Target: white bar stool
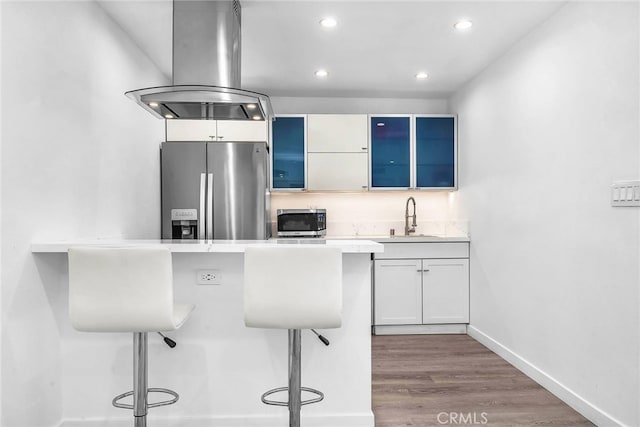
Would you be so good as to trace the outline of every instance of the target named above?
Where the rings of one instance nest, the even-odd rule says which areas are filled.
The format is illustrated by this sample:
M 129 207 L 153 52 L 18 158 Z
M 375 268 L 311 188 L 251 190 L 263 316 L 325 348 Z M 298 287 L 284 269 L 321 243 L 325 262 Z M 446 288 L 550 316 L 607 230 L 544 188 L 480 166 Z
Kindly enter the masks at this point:
M 323 246 L 314 248 L 270 247 L 246 248 L 244 260 L 244 307 L 245 323 L 246 327 L 263 328 L 288 329 L 289 378 L 288 387 L 279 387 L 266 392 L 261 396 L 262 403 L 289 407 L 289 427 L 300 427 L 300 406 L 321 401 L 324 397 L 321 391 L 301 386 L 301 329 L 316 329 L 337 328 L 341 326 L 342 316 L 342 253 L 340 249 Z M 267 396 L 282 391 L 288 391 L 288 401 L 268 400 Z M 301 391 L 313 393 L 318 397 L 302 401 Z
M 69 314 L 73 327 L 79 331 L 94 332 L 133 332 L 133 391 L 116 396 L 112 402 L 113 406 L 133 410 L 135 427 L 146 427 L 147 409 L 175 403 L 179 397 L 177 393 L 168 389 L 147 387 L 148 346 L 146 333 L 177 330 L 192 312 L 195 306 L 188 304 L 174 304 L 173 297 L 172 259 L 169 249 L 161 247 L 134 248 L 96 247 L 75 247 L 69 249 Z M 154 403 L 148 403 L 148 392 L 168 393 L 172 399 Z M 133 396 L 133 405 L 117 402 L 127 396 Z

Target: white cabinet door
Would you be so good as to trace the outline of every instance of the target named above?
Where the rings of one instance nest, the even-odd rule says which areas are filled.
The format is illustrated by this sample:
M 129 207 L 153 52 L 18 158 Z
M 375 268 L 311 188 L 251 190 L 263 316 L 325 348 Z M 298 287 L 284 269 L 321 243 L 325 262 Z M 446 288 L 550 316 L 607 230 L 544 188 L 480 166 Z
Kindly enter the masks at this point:
M 219 120 L 217 123 L 217 140 L 223 142 L 266 142 L 268 139 L 268 121 L 251 121 L 229 120 Z
M 422 323 L 422 299 L 421 266 L 421 260 L 402 260 L 376 260 L 374 270 L 375 278 L 374 301 L 374 325 L 405 325 Z
M 350 191 L 367 189 L 368 177 L 368 160 L 367 153 L 308 153 L 307 158 L 307 187 L 309 191 L 332 190 L 337 190 Z
M 166 141 L 215 141 L 217 133 L 215 120 L 166 120 Z
M 259 142 L 266 142 L 268 139 L 268 126 L 266 121 L 213 120 L 166 120 L 166 133 L 167 141 L 200 141 Z
M 469 323 L 469 259 L 423 259 L 423 290 L 422 295 L 423 315 L 422 324 Z
M 363 114 L 318 114 L 307 116 L 307 130 L 308 152 L 340 152 L 367 153 L 368 141 L 368 116 Z

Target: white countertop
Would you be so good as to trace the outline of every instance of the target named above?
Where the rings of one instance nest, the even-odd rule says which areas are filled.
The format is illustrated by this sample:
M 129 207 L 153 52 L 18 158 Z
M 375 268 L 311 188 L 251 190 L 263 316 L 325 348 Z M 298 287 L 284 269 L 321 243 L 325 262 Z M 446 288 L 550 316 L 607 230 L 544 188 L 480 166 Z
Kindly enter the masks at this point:
M 400 235 L 396 235 L 392 237 L 388 235 L 382 236 L 365 235 L 361 236 L 333 236 L 327 237 L 327 239 L 364 240 L 369 240 L 381 243 L 427 243 L 450 242 L 470 242 L 470 237 L 463 235 L 449 235 L 445 236 L 429 235 L 412 235 L 408 236 Z
M 286 239 L 256 240 L 152 240 L 103 239 L 58 241 L 42 242 L 33 242 L 31 246 L 31 253 L 66 253 L 70 247 L 77 246 L 149 246 L 160 245 L 168 247 L 172 253 L 243 253 L 246 248 L 252 246 L 273 247 L 295 245 L 303 247 L 322 245 L 338 247 L 345 253 L 380 253 L 384 251 L 384 245 L 368 239 L 331 239 L 296 239 L 288 238 Z

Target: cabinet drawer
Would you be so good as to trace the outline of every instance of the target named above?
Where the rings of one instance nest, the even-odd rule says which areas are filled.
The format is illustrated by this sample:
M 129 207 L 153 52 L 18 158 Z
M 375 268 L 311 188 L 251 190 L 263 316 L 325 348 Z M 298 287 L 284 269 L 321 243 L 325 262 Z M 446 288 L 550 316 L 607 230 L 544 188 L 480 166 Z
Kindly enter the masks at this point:
M 429 242 L 427 243 L 384 243 L 384 253 L 375 254 L 375 259 L 389 259 L 412 258 L 469 258 L 469 244 L 466 242 Z

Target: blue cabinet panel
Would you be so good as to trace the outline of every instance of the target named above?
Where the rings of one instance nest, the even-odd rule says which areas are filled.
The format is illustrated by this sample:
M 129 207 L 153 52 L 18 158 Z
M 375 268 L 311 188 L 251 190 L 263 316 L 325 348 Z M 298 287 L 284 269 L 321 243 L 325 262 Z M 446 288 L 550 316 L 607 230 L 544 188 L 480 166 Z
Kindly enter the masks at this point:
M 305 164 L 304 141 L 305 136 L 304 125 L 304 117 L 278 117 L 272 123 L 272 129 L 273 177 L 272 184 L 274 189 L 297 188 L 301 189 L 305 187 Z
M 455 122 L 453 117 L 416 117 L 415 127 L 416 137 L 416 187 L 434 187 L 451 188 L 455 186 Z
M 371 175 L 372 187 L 410 187 L 410 117 L 393 117 L 373 116 L 370 124 L 371 140 Z

